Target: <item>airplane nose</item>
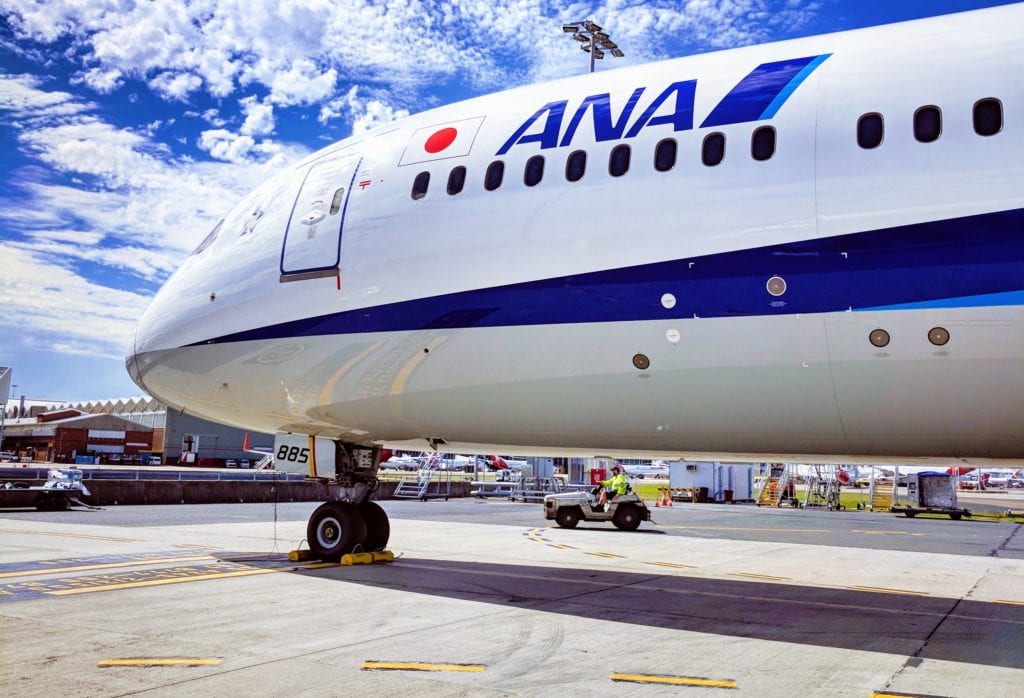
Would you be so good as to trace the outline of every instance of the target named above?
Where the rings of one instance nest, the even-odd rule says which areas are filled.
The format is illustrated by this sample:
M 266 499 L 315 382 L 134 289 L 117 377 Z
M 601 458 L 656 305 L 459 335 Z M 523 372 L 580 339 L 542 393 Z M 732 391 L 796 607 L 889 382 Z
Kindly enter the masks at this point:
M 138 358 L 136 349 L 137 345 L 137 341 L 138 325 L 132 332 L 132 333 L 127 351 L 127 355 L 125 361 L 127 371 L 134 383 L 145 391 L 146 389 L 141 378 L 141 373 L 139 369 Z

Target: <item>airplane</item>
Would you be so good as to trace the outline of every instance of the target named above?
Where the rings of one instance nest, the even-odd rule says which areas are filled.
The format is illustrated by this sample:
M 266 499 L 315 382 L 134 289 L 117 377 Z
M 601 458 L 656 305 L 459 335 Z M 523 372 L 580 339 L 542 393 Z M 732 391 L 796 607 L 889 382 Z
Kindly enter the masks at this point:
M 649 477 L 654 478 L 668 478 L 670 473 L 670 467 L 659 461 L 653 461 L 648 465 L 632 465 L 617 463 L 629 477 L 641 479 Z
M 1011 481 L 1019 480 L 1021 477 L 1021 470 L 1004 469 L 988 471 L 983 475 L 985 487 L 1003 488 L 1011 485 Z
M 369 499 L 376 485 L 381 449 L 761 462 L 1005 466 L 1024 463 L 1024 56 L 1019 50 L 1024 3 L 681 58 L 526 86 L 425 111 L 328 146 L 280 172 L 233 207 L 157 293 L 137 324 L 126 369 L 140 387 L 169 405 L 216 421 L 278 434 L 276 463 L 337 482 L 340 497 L 316 509 L 306 528 L 313 551 L 328 560 L 354 548 L 381 549 L 390 535 L 385 511 Z

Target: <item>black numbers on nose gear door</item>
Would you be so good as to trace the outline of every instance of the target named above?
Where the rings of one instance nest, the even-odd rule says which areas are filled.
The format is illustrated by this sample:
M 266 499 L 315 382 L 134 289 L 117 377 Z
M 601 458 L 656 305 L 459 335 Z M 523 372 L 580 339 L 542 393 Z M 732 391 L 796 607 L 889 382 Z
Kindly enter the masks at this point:
M 304 464 L 308 462 L 310 448 L 302 448 L 295 446 L 282 445 L 279 449 L 276 455 L 277 460 L 280 460 Z

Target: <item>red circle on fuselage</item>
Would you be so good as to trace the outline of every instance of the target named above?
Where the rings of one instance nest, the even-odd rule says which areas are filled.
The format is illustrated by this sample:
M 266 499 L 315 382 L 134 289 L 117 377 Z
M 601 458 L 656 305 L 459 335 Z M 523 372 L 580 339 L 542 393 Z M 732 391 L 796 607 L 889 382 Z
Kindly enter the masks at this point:
M 437 131 L 428 137 L 424 146 L 425 151 L 432 154 L 439 153 L 451 145 L 457 137 L 458 133 L 456 129 L 451 127 L 447 127 Z

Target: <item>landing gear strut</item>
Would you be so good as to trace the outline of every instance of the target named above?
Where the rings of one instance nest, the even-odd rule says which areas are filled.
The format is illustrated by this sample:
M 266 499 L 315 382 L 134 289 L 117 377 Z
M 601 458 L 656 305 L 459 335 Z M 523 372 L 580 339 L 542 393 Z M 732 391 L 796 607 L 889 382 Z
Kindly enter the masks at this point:
M 324 560 L 335 561 L 346 553 L 383 550 L 389 539 L 390 527 L 387 515 L 381 507 L 369 499 L 379 486 L 377 476 L 380 459 L 380 449 L 350 445 L 336 442 L 335 477 L 338 499 L 326 502 L 314 511 L 307 525 L 307 541 L 313 554 Z

